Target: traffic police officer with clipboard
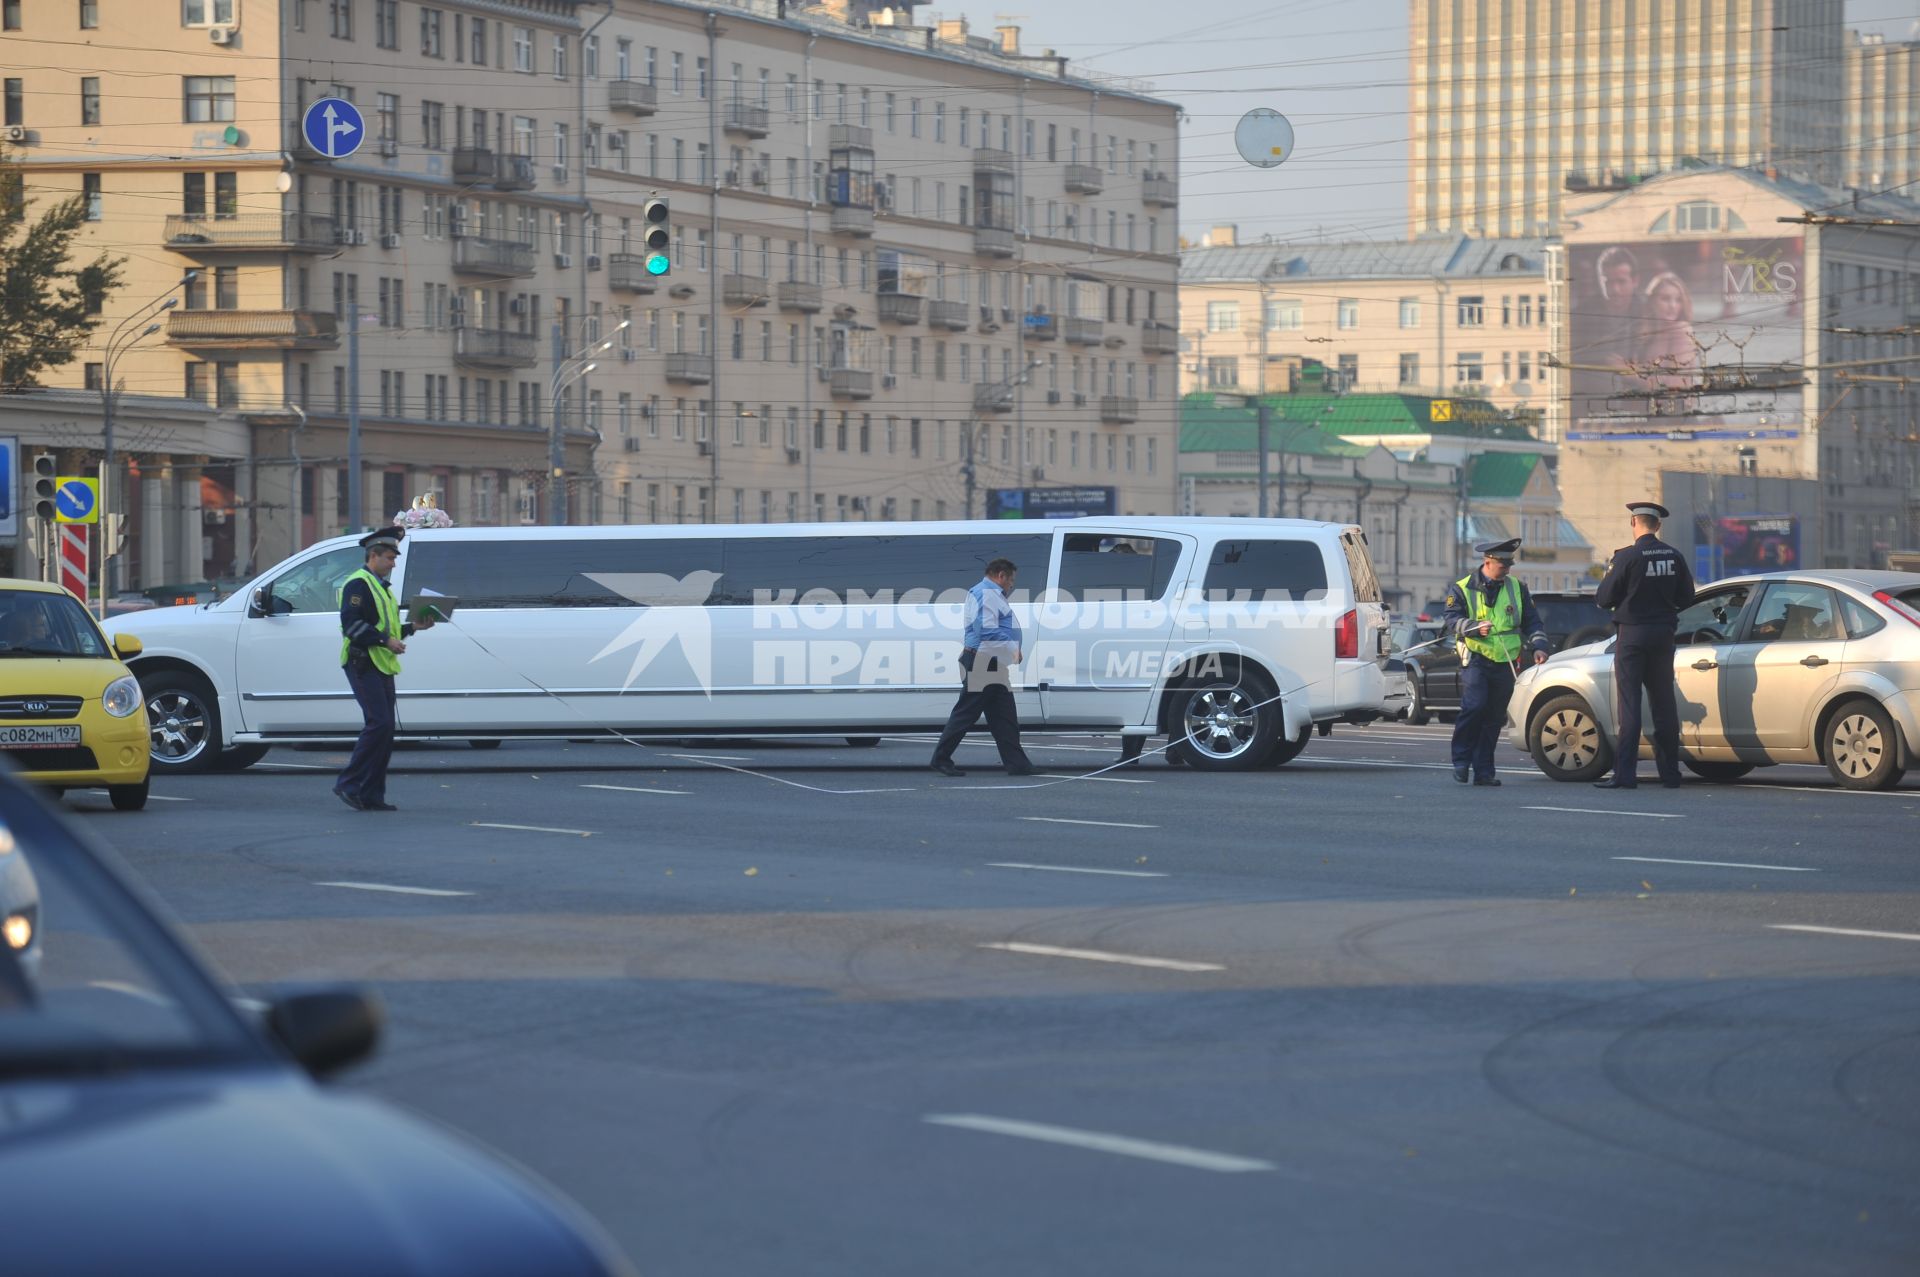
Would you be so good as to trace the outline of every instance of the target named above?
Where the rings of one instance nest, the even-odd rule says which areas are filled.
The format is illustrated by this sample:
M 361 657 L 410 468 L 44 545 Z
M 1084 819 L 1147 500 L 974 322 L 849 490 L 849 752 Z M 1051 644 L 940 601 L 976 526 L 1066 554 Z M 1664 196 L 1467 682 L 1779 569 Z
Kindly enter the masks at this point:
M 1634 544 L 1617 550 L 1597 590 L 1595 603 L 1614 612 L 1617 629 L 1613 666 L 1618 727 L 1614 776 L 1594 786 L 1605 789 L 1636 789 L 1643 689 L 1652 712 L 1654 753 L 1661 784 L 1667 788 L 1680 788 L 1679 730 L 1673 669 L 1677 615 L 1695 599 L 1694 580 L 1681 552 L 1657 537 L 1668 510 L 1656 502 L 1629 503 Z
M 1528 589 L 1510 574 L 1521 538 L 1478 544 L 1473 548 L 1483 555 L 1483 567 L 1449 587 L 1445 605 L 1445 629 L 1456 637 L 1461 663 L 1461 705 L 1452 735 L 1452 762 L 1455 781 L 1483 786 L 1498 786 L 1494 758 L 1523 653 L 1531 648 L 1531 663 L 1545 662 L 1550 644 Z
M 397 722 L 395 680 L 400 670 L 399 655 L 406 651 L 405 640 L 415 634 L 416 624 L 402 622 L 400 606 L 389 583 L 404 533 L 398 526 L 386 526 L 367 535 L 359 542 L 366 552 L 366 565 L 346 578 L 340 589 L 342 634 L 341 663 L 363 715 L 364 726 L 347 765 L 337 779 L 333 791 L 347 806 L 360 811 L 396 811 L 385 799 L 386 772 L 392 753 Z M 419 614 L 417 628 L 429 628 L 435 620 L 431 610 Z

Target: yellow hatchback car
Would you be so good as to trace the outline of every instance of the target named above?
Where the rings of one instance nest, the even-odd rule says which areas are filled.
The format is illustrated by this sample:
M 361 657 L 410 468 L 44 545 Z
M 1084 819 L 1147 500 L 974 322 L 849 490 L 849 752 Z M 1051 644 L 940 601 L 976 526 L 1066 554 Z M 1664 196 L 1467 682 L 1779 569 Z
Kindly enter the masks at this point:
M 117 636 L 110 646 L 89 612 L 64 588 L 31 580 L 0 578 L 0 752 L 30 777 L 54 789 L 105 786 L 116 810 L 140 810 L 147 803 L 150 754 L 149 728 L 140 685 L 121 660 L 140 653 L 140 641 L 128 635 Z

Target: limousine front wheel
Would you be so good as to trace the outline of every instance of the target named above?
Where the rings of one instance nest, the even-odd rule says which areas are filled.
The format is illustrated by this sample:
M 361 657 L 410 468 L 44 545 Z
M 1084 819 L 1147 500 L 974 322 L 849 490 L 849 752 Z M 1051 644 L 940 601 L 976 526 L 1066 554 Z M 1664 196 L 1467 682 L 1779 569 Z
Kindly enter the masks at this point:
M 1244 770 L 1263 764 L 1279 743 L 1283 724 L 1280 704 L 1263 685 L 1250 680 L 1238 682 L 1222 679 L 1187 689 L 1175 720 L 1182 731 L 1181 750 L 1184 761 L 1197 769 Z
M 155 770 L 179 773 L 201 772 L 211 766 L 220 749 L 218 713 L 211 688 L 194 675 L 172 670 L 159 672 L 142 681 L 150 731 L 151 763 Z

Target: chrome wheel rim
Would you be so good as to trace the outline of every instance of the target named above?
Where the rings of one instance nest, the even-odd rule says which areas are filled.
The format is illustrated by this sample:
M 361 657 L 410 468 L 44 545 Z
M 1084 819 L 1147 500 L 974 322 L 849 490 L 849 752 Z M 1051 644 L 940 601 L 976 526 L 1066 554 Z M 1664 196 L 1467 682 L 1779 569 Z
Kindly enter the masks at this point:
M 148 698 L 147 708 L 150 730 L 150 747 L 153 758 L 165 764 L 175 765 L 192 760 L 205 750 L 208 744 L 209 727 L 206 709 L 193 694 L 177 690 L 170 690 Z
M 1884 759 L 1886 743 L 1878 725 L 1871 717 L 1861 713 L 1845 714 L 1836 721 L 1831 735 L 1829 753 L 1837 771 L 1851 779 L 1865 778 L 1877 769 Z
M 1597 724 L 1585 710 L 1562 709 L 1544 718 L 1537 729 L 1537 741 L 1541 755 L 1556 771 L 1573 772 L 1590 765 L 1599 754 L 1600 736 Z
M 1184 714 L 1187 738 L 1191 745 L 1211 758 L 1223 760 L 1235 758 L 1250 749 L 1257 738 L 1258 712 L 1252 699 L 1238 688 L 1215 688 L 1196 693 L 1189 699 Z

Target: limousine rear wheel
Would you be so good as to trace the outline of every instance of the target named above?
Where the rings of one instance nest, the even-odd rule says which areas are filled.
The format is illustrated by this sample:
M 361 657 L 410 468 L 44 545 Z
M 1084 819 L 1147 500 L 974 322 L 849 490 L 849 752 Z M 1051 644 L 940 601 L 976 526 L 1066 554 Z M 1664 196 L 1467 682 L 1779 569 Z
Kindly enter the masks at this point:
M 217 705 L 211 688 L 194 674 L 178 670 L 163 670 L 141 679 L 150 729 L 151 763 L 152 770 L 182 774 L 202 772 L 210 768 L 219 752 L 220 730 Z
M 1186 763 L 1199 770 L 1244 770 L 1262 766 L 1279 744 L 1284 725 L 1280 705 L 1264 682 L 1249 677 L 1243 680 L 1209 679 L 1185 691 L 1174 720 L 1181 733 L 1181 752 Z

